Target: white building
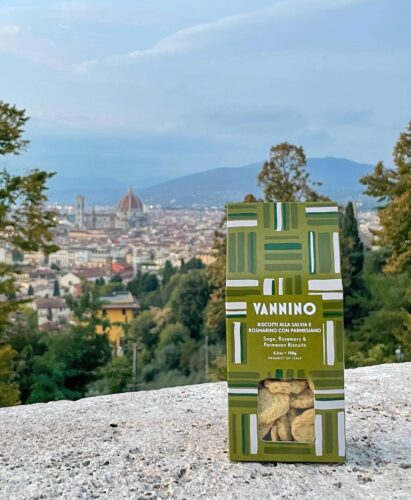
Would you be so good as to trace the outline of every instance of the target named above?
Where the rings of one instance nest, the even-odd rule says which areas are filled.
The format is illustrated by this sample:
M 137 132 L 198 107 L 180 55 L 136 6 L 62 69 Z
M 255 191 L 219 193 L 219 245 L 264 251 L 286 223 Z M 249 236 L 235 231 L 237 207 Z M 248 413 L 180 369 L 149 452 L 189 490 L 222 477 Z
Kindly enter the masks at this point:
M 70 314 L 70 310 L 66 303 L 64 299 L 60 297 L 50 297 L 46 298 L 39 298 L 34 301 L 33 309 L 37 311 L 38 319 L 38 327 L 48 322 L 59 323 L 63 321 L 68 321 Z

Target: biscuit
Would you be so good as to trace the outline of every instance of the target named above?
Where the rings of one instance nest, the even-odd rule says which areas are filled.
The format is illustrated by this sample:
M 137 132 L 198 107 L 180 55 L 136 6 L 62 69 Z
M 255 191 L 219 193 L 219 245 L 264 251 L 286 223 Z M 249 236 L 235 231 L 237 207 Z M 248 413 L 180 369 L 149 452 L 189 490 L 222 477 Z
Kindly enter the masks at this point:
M 279 440 L 282 441 L 291 441 L 292 439 L 291 429 L 289 420 L 287 414 L 285 414 L 278 419 L 275 424 L 277 428 Z
M 287 414 L 288 419 L 290 424 L 291 425 L 293 421 L 299 414 L 298 410 L 294 408 L 290 408 Z
M 308 380 L 308 385 L 311 390 L 314 394 L 315 389 L 314 382 L 313 384 L 312 380 Z
M 267 424 L 262 424 L 264 423 L 259 422 L 258 427 L 258 435 L 259 439 L 263 439 L 266 437 L 270 430 L 272 426 L 271 422 Z
M 278 429 L 276 425 L 274 424 L 271 429 L 270 433 L 271 441 L 278 441 L 279 439 Z
M 314 399 L 313 392 L 307 387 L 304 391 L 298 394 L 291 397 L 290 402 L 290 407 L 292 408 L 296 408 L 305 409 L 312 408 L 314 405 Z
M 315 433 L 314 428 L 314 409 L 310 409 L 305 411 L 298 416 L 294 419 L 291 425 L 291 432 L 293 437 L 295 441 L 304 442 L 309 442 L 313 441 Z
M 264 388 L 259 390 L 258 399 L 258 407 L 259 423 L 264 424 L 272 423 L 287 412 L 289 408 L 289 403 L 290 397 L 286 394 L 273 394 Z
M 307 380 L 272 380 L 268 379 L 264 381 L 264 385 L 271 393 L 292 394 L 298 394 L 304 390 L 307 386 Z

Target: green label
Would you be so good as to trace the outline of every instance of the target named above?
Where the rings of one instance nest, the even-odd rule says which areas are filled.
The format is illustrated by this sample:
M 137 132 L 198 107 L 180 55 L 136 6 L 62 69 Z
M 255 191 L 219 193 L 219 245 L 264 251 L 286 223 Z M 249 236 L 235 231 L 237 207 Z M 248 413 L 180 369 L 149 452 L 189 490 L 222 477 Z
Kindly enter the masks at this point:
M 341 275 L 337 204 L 330 202 L 322 203 L 245 203 L 229 204 L 227 214 L 227 262 L 226 307 L 230 458 L 236 460 L 343 462 L 345 457 L 345 432 L 343 362 L 343 295 Z M 267 442 L 258 437 L 258 394 L 265 379 L 287 380 L 304 379 L 313 387 L 315 422 L 315 439 L 309 443 L 290 441 Z

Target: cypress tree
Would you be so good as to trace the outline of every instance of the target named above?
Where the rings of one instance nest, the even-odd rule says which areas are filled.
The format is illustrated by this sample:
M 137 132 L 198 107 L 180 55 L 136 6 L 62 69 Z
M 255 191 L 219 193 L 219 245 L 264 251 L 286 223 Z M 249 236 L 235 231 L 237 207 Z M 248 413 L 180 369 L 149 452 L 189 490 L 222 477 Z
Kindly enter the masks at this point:
M 53 292 L 53 296 L 60 296 L 60 289 L 58 280 L 57 279 L 54 281 Z

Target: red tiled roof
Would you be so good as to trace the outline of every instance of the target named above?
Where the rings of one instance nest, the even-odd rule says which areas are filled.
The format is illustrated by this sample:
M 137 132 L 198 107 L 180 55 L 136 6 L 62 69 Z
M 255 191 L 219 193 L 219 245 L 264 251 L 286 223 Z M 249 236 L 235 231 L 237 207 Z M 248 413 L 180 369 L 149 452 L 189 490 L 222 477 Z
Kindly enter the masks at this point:
M 143 205 L 140 199 L 135 195 L 130 187 L 127 193 L 120 201 L 117 208 L 118 212 L 126 213 L 133 212 L 143 212 Z

